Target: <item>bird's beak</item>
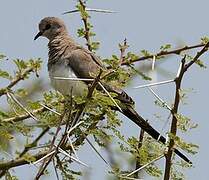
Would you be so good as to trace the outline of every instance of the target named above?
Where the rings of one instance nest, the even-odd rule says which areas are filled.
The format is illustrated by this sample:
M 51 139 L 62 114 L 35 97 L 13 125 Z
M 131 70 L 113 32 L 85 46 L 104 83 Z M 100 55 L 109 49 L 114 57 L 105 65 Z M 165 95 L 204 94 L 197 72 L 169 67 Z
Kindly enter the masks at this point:
M 43 33 L 41 31 L 39 32 L 38 33 L 35 37 L 34 39 L 35 41 L 38 37 L 42 36 Z

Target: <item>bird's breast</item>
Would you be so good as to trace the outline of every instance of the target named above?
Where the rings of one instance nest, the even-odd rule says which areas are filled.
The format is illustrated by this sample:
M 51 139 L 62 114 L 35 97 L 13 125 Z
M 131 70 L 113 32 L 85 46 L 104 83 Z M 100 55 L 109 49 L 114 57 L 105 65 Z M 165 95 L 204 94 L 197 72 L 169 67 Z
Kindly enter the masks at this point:
M 74 96 L 82 96 L 87 88 L 87 86 L 84 82 L 76 80 L 64 79 L 66 80 L 55 79 L 55 77 L 72 78 L 78 78 L 68 64 L 63 61 L 59 60 L 59 61 L 49 66 L 48 64 L 48 66 L 49 76 L 51 80 L 51 83 L 54 89 L 58 91 L 64 95 L 70 95 L 71 93 L 72 92 Z

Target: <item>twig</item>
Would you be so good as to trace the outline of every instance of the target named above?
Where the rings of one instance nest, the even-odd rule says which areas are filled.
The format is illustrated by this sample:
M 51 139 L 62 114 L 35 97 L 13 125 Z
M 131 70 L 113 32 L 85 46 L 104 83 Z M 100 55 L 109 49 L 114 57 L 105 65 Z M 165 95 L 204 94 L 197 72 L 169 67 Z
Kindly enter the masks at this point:
M 126 49 L 130 46 L 127 44 L 127 40 L 125 37 L 123 44 L 119 44 L 120 52 L 120 60 L 119 67 L 123 62 L 125 57 L 125 53 Z
M 25 76 L 29 73 L 35 70 L 33 68 L 29 68 L 25 70 L 24 70 L 22 74 L 20 75 L 18 74 L 10 83 L 7 87 L 0 89 L 0 97 L 3 95 L 7 94 L 8 91 L 19 82 L 19 81 L 24 80 Z
M 177 132 L 177 121 L 176 114 L 178 113 L 178 109 L 180 101 L 180 96 L 179 91 L 181 87 L 181 83 L 185 72 L 197 61 L 198 61 L 199 57 L 205 53 L 208 50 L 209 42 L 208 43 L 204 45 L 204 46 L 199 53 L 198 51 L 195 57 L 194 57 L 192 61 L 191 61 L 186 64 L 185 60 L 186 58 L 186 54 L 183 58 L 181 62 L 181 65 L 179 69 L 177 74 L 177 78 L 175 79 L 176 89 L 175 95 L 174 106 L 172 110 L 172 116 L 173 114 L 172 122 L 171 126 L 170 133 L 175 136 Z M 175 144 L 175 143 L 174 139 L 170 139 L 170 141 L 167 155 L 166 156 L 165 172 L 164 176 L 164 180 L 169 180 L 170 176 L 171 165 L 171 161 L 173 152 L 173 148 Z
M 57 180 L 59 180 L 59 177 L 58 172 L 56 166 L 54 158 L 53 161 L 53 165 L 55 173 Z
M 19 157 L 21 157 L 30 150 L 33 146 L 37 144 L 40 139 L 48 132 L 50 128 L 48 127 L 46 128 L 45 128 L 35 140 L 31 143 L 27 145 L 24 149 L 19 155 Z
M 178 55 L 179 54 L 182 52 L 187 50 L 199 48 L 205 46 L 205 44 L 196 44 L 198 45 L 188 46 L 184 46 L 184 47 L 169 51 L 160 51 L 159 53 L 155 54 L 156 59 L 158 57 L 159 57 L 167 55 L 176 54 Z M 150 56 L 143 56 L 139 58 L 132 60 L 129 62 L 126 61 L 121 64 L 123 65 L 130 65 L 128 64 L 133 63 L 146 60 L 148 59 L 152 59 L 153 57 L 153 55 L 148 55 Z
M 70 137 L 71 132 L 85 121 L 81 121 L 79 122 L 76 124 L 74 124 L 76 125 L 69 129 L 71 130 L 68 130 L 67 135 L 68 140 L 70 145 L 72 148 L 72 150 L 75 155 L 77 159 L 79 159 L 76 152 L 71 140 Z
M 3 119 L 0 121 L 7 123 L 12 123 L 22 121 L 31 117 L 28 113 L 26 114 L 24 114 L 13 117 Z M 54 113 L 58 115 L 59 115 L 59 113 L 51 109 L 47 106 L 41 103 L 40 105 L 43 106 L 43 107 L 30 111 L 31 114 L 39 114 L 41 113 L 49 110 Z M 59 103 L 63 103 L 61 102 L 56 102 Z
M 86 39 L 88 49 L 91 51 L 92 51 L 92 49 L 90 37 L 90 29 L 88 23 L 88 15 L 81 15 L 85 30 L 84 38 Z M 86 7 L 85 3 L 81 0 L 79 0 L 79 2 L 81 6 L 81 8 L 82 8 L 85 13 L 86 11 Z
M 120 176 L 116 176 L 123 180 L 143 180 L 145 179 L 132 178 L 133 177 Z
M 143 141 L 145 131 L 142 129 L 141 128 L 140 132 L 138 146 L 138 151 L 141 149 Z M 140 158 L 136 159 L 136 166 L 135 170 L 136 170 L 141 167 L 141 161 L 140 163 L 139 159 Z M 135 176 L 135 178 L 139 178 L 139 173 L 136 173 Z
M 14 95 L 8 92 L 7 95 L 10 99 L 11 99 L 20 107 L 27 113 L 28 113 L 28 115 L 36 121 L 40 121 L 29 111 L 18 101 Z
M 43 173 L 44 171 L 47 167 L 51 160 L 57 152 L 57 148 L 54 150 L 52 150 L 56 139 L 61 128 L 62 123 L 66 112 L 65 109 L 61 117 L 60 118 L 60 119 L 57 129 L 53 138 L 49 149 L 47 154 L 51 154 L 50 155 L 48 160 L 45 158 L 41 166 L 40 167 L 35 179 L 38 180 Z M 50 153 L 53 152 L 55 153 Z
M 181 87 L 181 84 L 184 73 L 184 68 L 186 55 L 182 58 L 181 63 L 183 65 L 179 66 L 181 67 L 179 71 L 178 75 L 175 81 L 176 88 L 175 95 L 174 105 L 171 112 L 172 112 L 172 119 L 170 133 L 175 136 L 177 132 L 177 121 L 176 114 L 177 114 L 180 101 L 180 96 L 179 91 Z M 169 145 L 168 152 L 166 155 L 166 162 L 165 169 L 164 180 L 169 180 L 170 178 L 171 160 L 173 152 L 174 148 L 173 150 L 174 144 L 175 144 L 174 139 L 170 139 Z
M 191 67 L 197 60 L 198 62 L 199 57 L 207 51 L 209 46 L 209 41 L 208 43 L 204 45 L 204 46 L 200 52 L 197 52 L 196 56 L 193 58 L 193 60 L 187 63 L 184 68 L 184 71 L 187 71 L 189 67 Z

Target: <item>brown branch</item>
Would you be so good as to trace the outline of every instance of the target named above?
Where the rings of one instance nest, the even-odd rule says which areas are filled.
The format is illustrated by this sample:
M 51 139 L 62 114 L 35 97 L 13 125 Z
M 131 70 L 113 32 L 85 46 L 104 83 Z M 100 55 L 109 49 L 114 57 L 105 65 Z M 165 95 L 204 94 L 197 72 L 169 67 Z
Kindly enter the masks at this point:
M 125 53 L 126 49 L 130 46 L 128 46 L 126 38 L 125 37 L 123 44 L 119 44 L 120 52 L 120 64 L 119 64 L 120 66 L 123 62 L 125 57 Z
M 56 154 L 57 154 L 58 150 L 58 148 L 60 144 L 63 140 L 63 137 L 60 142 L 59 143 L 59 144 L 55 150 L 56 150 L 55 153 L 54 153 L 48 158 L 44 159 L 42 164 L 41 165 L 37 174 L 35 178 L 37 180 L 42 176 L 44 172 L 48 165 Z M 65 115 L 67 111 L 66 107 L 60 118 L 60 120 L 56 131 L 51 142 L 49 149 L 47 153 L 48 154 L 53 151 L 54 144 L 58 136 L 59 131 L 61 130 L 61 126 L 64 119 Z
M 171 111 L 172 113 L 172 121 L 171 125 L 170 134 L 173 136 L 176 136 L 177 132 L 177 119 L 176 115 L 178 112 L 178 110 L 180 102 L 180 95 L 181 83 L 185 72 L 197 61 L 199 57 L 207 51 L 209 46 L 209 41 L 208 43 L 204 45 L 204 46 L 200 52 L 197 52 L 196 56 L 194 57 L 192 61 L 191 61 L 186 64 L 185 58 L 186 60 L 186 54 L 183 58 L 181 62 L 182 64 L 178 77 L 176 77 L 175 82 L 176 89 L 175 94 L 174 106 L 173 107 Z M 170 179 L 170 175 L 172 163 L 172 157 L 174 149 L 175 143 L 174 139 L 171 137 L 169 144 L 168 151 L 168 152 L 166 155 L 166 160 L 165 169 L 164 180 L 168 180 Z
M 188 50 L 193 49 L 199 48 L 205 46 L 205 44 L 201 44 L 203 43 L 191 46 L 184 46 L 184 47 L 169 51 L 161 51 L 156 54 L 154 54 L 156 58 L 162 56 L 174 54 L 178 54 L 177 55 L 184 51 Z M 150 56 L 144 56 L 137 59 L 132 60 L 128 62 L 126 61 L 121 64 L 123 65 L 130 65 L 128 64 L 133 63 L 146 60 L 148 59 L 152 59 L 153 57 L 153 55 L 148 55 Z
M 34 141 L 26 146 L 23 151 L 19 154 L 19 158 L 26 154 L 30 149 L 37 145 L 38 141 L 48 132 L 50 128 L 48 127 L 44 129 L 43 130 L 37 137 L 36 137 Z
M 16 85 L 19 81 L 24 80 L 25 76 L 29 73 L 35 70 L 31 67 L 32 68 L 29 68 L 23 71 L 23 73 L 19 75 L 19 74 L 13 79 L 7 87 L 0 89 L 0 98 L 3 94 L 4 96 L 12 87 Z
M 209 46 L 209 41 L 208 43 L 204 45 L 204 46 L 200 52 L 197 52 L 196 56 L 193 58 L 193 60 L 187 63 L 184 68 L 184 71 L 187 71 L 189 67 L 191 67 L 194 63 L 198 61 L 199 57 L 207 51 Z
M 17 116 L 8 118 L 1 120 L 1 123 L 11 123 L 22 121 L 27 119 L 31 117 L 29 114 L 24 114 Z M 31 111 L 32 114 L 38 114 L 45 111 L 49 111 L 44 107 L 41 107 L 41 108 Z M 1 127 L 1 124 L 0 125 Z
M 184 73 L 184 69 L 185 61 L 186 56 L 185 55 L 181 62 L 182 64 L 179 75 L 176 79 L 175 82 L 176 88 L 175 95 L 174 106 L 171 111 L 172 113 L 172 120 L 170 132 L 173 136 L 175 136 L 177 132 L 177 121 L 176 114 L 177 114 L 180 101 L 180 93 L 179 91 L 181 87 L 181 84 Z M 169 180 L 170 176 L 171 165 L 171 161 L 174 148 L 175 143 L 173 138 L 171 138 L 170 141 L 168 149 L 168 152 L 165 157 L 166 157 L 166 164 L 165 169 L 164 180 Z
M 144 137 L 144 132 L 145 132 L 142 128 L 140 131 L 139 139 L 138 148 L 138 152 L 142 146 L 143 139 Z M 141 164 L 139 159 L 140 158 L 136 159 L 136 165 L 135 170 L 139 169 L 141 166 Z M 139 172 L 135 173 L 135 177 L 134 175 L 135 178 L 139 178 Z
M 89 50 L 92 51 L 91 43 L 90 38 L 90 29 L 88 25 L 88 16 L 87 14 L 85 15 L 81 15 L 85 30 L 84 38 L 85 38 L 87 42 L 86 44 Z M 81 6 L 81 7 L 85 13 L 87 13 L 86 8 L 86 6 L 82 0 L 79 0 L 79 2 Z

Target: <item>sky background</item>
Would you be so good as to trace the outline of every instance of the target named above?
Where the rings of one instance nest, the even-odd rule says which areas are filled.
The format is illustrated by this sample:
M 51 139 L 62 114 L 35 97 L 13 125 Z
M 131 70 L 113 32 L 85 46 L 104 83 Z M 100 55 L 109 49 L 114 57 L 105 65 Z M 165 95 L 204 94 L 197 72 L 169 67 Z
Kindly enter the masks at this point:
M 194 1 L 184 0 L 177 0 L 173 1 L 163 0 L 154 1 L 148 0 L 123 0 L 112 0 L 95 1 L 89 0 L 88 7 L 106 9 L 117 11 L 117 13 L 111 14 L 101 14 L 95 13 L 91 14 L 91 21 L 94 26 L 94 31 L 97 34 L 96 39 L 100 41 L 101 45 L 98 53 L 102 58 L 109 57 L 113 54 L 119 54 L 118 44 L 126 38 L 130 46 L 129 50 L 138 53 L 143 49 L 149 50 L 151 52 L 158 52 L 161 45 L 169 43 L 173 45 L 174 48 L 185 45 L 194 45 L 199 43 L 201 37 L 208 36 L 209 32 L 208 13 L 209 1 L 205 0 Z M 21 0 L 17 1 L 11 0 L 1 0 L 0 13 L 0 52 L 8 56 L 9 62 L 4 64 L 3 68 L 11 69 L 10 61 L 16 58 L 25 59 L 36 58 L 40 57 L 44 61 L 42 70 L 40 75 L 47 84 L 48 76 L 46 69 L 47 59 L 47 40 L 42 38 L 34 42 L 33 39 L 38 30 L 38 23 L 43 17 L 50 16 L 56 16 L 62 18 L 66 23 L 70 33 L 74 38 L 82 44 L 86 43 L 82 40 L 77 38 L 76 31 L 82 24 L 78 14 L 64 15 L 60 15 L 64 12 L 75 8 L 76 0 L 61 0 L 57 1 L 45 0 Z M 196 143 L 200 146 L 199 153 L 194 156 L 188 155 L 194 164 L 194 168 L 186 171 L 186 178 L 192 180 L 209 178 L 208 164 L 209 158 L 209 146 L 207 141 L 209 122 L 207 117 L 209 117 L 208 104 L 208 96 L 209 86 L 207 81 L 209 73 L 208 69 L 203 70 L 196 66 L 193 66 L 186 75 L 183 81 L 183 89 L 189 89 L 194 88 L 193 92 L 188 94 L 187 105 L 181 107 L 180 111 L 184 114 L 192 118 L 192 121 L 199 124 L 198 128 L 183 136 L 185 140 Z M 127 89 L 128 93 L 135 99 L 137 111 L 150 120 L 151 124 L 158 129 L 162 129 L 163 123 L 155 120 L 154 114 L 158 112 L 164 115 L 169 115 L 157 107 L 153 105 L 154 99 L 152 94 L 145 89 L 136 90 L 131 87 L 145 83 L 137 76 Z M 81 149 L 79 153 L 82 160 L 94 168 L 91 174 L 91 180 L 101 179 L 105 179 L 104 172 L 109 171 L 100 158 L 95 158 L 95 155 L 89 146 Z M 153 81 L 159 81 L 174 78 L 177 70 L 180 57 L 173 56 L 156 68 L 156 71 L 148 73 L 153 76 Z M 174 85 L 166 85 L 155 88 L 156 92 L 168 102 L 172 102 L 174 94 L 173 89 Z M 128 135 L 138 136 L 138 128 L 132 123 L 125 119 L 122 131 Z M 26 172 L 25 167 L 17 169 L 17 174 L 23 179 L 32 179 L 36 169 L 28 167 Z M 208 52 L 202 58 L 207 66 L 208 64 Z M 145 63 L 136 63 L 142 68 Z M 53 177 L 46 177 L 45 179 L 53 179 Z M 0 81 L 0 86 L 4 85 Z M 164 131 L 170 127 L 168 125 Z M 147 177 L 144 179 L 151 179 Z

